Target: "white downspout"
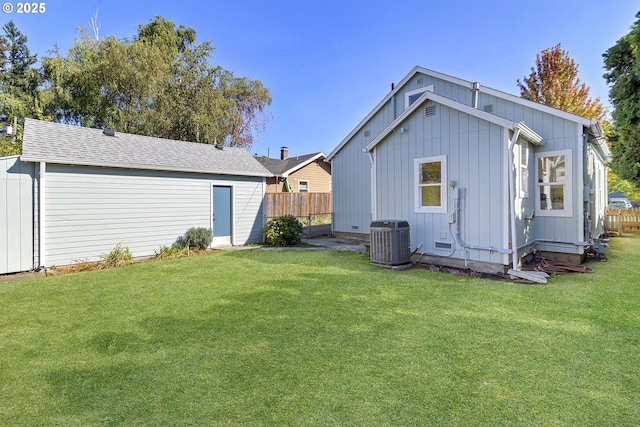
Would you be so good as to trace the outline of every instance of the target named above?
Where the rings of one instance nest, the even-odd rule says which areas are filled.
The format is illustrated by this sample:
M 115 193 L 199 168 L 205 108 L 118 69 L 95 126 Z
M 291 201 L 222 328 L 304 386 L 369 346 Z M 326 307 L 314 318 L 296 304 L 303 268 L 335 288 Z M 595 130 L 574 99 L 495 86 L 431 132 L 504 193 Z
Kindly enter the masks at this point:
M 517 272 L 518 269 L 518 254 L 517 235 L 515 205 L 515 181 L 516 177 L 515 172 L 515 163 L 513 150 L 520 134 L 520 128 L 516 127 L 513 135 L 508 145 L 509 165 L 508 164 L 509 182 L 509 202 L 511 214 L 511 238 L 512 260 L 512 269 Z
M 371 165 L 371 184 L 370 188 L 371 194 L 371 219 L 372 221 L 377 219 L 376 198 L 376 162 L 375 151 L 368 151 L 369 158 Z
M 512 268 L 507 273 L 513 277 L 519 277 L 537 283 L 547 283 L 547 273 L 536 271 L 522 271 L 518 269 L 518 256 L 517 233 L 515 207 L 516 185 L 516 169 L 513 151 L 521 130 L 519 127 L 513 128 L 514 133 L 508 145 L 509 165 L 508 175 L 509 177 L 509 202 L 511 214 L 511 238 L 512 260 Z
M 45 180 L 46 162 L 40 162 L 39 167 L 39 238 L 39 267 L 43 268 L 46 266 L 45 241 L 46 240 L 45 233 L 46 209 L 46 189 Z

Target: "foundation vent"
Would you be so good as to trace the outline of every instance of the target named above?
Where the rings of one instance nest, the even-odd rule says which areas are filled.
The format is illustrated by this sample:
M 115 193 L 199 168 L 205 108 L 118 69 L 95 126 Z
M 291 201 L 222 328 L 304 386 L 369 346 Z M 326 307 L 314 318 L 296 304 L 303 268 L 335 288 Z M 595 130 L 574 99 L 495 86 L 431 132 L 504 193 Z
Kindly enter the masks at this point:
M 435 248 L 438 249 L 450 249 L 452 248 L 452 244 L 451 243 L 441 242 L 435 242 Z

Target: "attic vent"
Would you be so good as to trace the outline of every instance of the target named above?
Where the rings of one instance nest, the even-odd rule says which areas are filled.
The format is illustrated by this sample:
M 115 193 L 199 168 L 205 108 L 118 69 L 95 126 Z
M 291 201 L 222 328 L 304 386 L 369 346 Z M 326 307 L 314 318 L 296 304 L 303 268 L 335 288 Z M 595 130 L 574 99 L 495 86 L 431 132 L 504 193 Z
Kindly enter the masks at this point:
M 435 115 L 436 111 L 435 104 L 434 104 L 426 107 L 425 108 L 425 116 L 431 116 Z
M 364 133 L 364 137 L 370 137 L 370 132 L 369 130 L 365 130 Z
M 451 243 L 439 242 L 435 242 L 435 248 L 438 249 L 450 249 L 452 248 L 452 244 Z
M 104 129 L 103 132 L 104 135 L 113 137 L 114 135 L 115 137 L 115 131 L 112 129 Z
M 416 84 L 421 85 L 423 84 L 424 80 L 421 76 L 420 79 L 419 77 L 416 81 Z
M 485 112 L 492 113 L 493 111 L 493 104 L 488 104 L 484 106 L 483 109 Z

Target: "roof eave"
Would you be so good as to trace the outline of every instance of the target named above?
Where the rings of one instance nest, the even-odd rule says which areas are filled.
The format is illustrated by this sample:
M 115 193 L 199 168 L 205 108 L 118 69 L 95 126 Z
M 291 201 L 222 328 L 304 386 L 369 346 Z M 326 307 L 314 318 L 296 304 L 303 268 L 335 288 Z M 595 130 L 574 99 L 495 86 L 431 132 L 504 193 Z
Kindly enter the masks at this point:
M 366 146 L 365 151 L 371 151 L 378 144 L 403 121 L 427 100 L 431 100 L 437 103 L 473 116 L 508 129 L 514 129 L 521 125 L 486 112 L 466 105 L 428 91 L 425 91 L 413 104 L 404 111 L 381 132 Z M 538 135 L 523 124 L 522 124 L 530 133 Z
M 174 172 L 193 173 L 213 175 L 245 176 L 248 177 L 261 177 L 265 178 L 275 176 L 265 169 L 266 173 L 258 172 L 236 171 L 202 170 L 196 169 L 175 168 L 167 167 L 160 167 L 156 165 L 129 165 L 89 162 L 82 162 L 63 159 L 55 159 L 35 157 L 31 157 L 22 155 L 20 157 L 22 161 L 27 162 L 38 163 L 42 162 L 52 164 L 57 164 L 77 166 L 97 167 L 136 170 L 142 170 L 161 171 Z
M 283 177 L 287 177 L 287 176 L 304 167 L 318 159 L 322 157 L 326 159 L 327 155 L 323 152 L 319 152 L 319 153 L 299 164 L 283 172 L 282 175 Z

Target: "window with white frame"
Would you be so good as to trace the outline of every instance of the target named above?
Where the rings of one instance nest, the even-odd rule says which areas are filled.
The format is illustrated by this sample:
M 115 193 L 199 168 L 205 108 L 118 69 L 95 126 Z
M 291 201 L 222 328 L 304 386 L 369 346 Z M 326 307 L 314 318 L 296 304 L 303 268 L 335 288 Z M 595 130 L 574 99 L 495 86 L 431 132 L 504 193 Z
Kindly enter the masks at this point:
M 309 181 L 307 180 L 299 180 L 298 183 L 298 191 L 301 192 L 308 192 L 309 190 Z
M 415 211 L 426 213 L 444 213 L 447 209 L 447 187 L 446 156 L 435 156 L 415 159 L 414 164 L 415 190 Z
M 572 216 L 571 178 L 571 150 L 554 151 L 554 152 L 538 153 L 536 156 L 536 179 L 537 183 L 536 208 L 536 214 L 543 216 Z
M 518 193 L 520 198 L 528 198 L 529 172 L 529 144 L 525 141 L 520 140 L 517 145 L 516 159 L 517 177 L 517 183 Z
M 434 92 L 434 88 L 433 84 L 422 88 L 406 92 L 405 95 L 405 109 L 409 107 L 411 105 L 425 92 L 429 91 L 430 92 Z

